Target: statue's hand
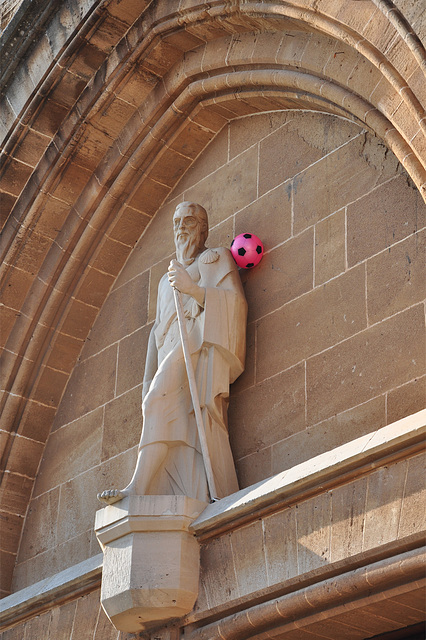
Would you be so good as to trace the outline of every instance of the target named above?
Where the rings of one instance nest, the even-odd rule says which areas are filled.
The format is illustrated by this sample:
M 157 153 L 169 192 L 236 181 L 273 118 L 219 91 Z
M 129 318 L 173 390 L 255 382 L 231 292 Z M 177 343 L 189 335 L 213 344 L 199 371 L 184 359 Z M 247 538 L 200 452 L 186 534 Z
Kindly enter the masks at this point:
M 176 260 L 172 260 L 168 268 L 168 278 L 171 286 L 175 288 L 182 293 L 195 297 L 195 291 L 199 288 L 196 284 L 183 266 Z

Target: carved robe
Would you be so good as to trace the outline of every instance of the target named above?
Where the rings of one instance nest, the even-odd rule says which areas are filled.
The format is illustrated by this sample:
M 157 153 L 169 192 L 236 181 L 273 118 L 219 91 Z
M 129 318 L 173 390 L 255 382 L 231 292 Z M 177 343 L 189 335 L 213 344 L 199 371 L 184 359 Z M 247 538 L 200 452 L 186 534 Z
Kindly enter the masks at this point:
M 223 497 L 239 489 L 227 431 L 227 411 L 229 396 L 229 386 L 241 373 L 244 367 L 247 306 L 237 268 L 229 251 L 223 248 L 205 250 L 186 268 L 193 280 L 205 290 L 204 309 L 191 296 L 182 296 L 191 355 L 194 368 L 206 436 L 218 497 Z M 157 349 L 158 367 L 143 402 L 143 427 L 139 449 L 154 443 L 166 443 L 169 448 L 165 463 L 149 482 L 148 495 L 182 494 L 208 502 L 208 489 L 184 360 L 172 289 L 165 274 L 159 283 L 156 319 L 150 340 L 151 348 Z

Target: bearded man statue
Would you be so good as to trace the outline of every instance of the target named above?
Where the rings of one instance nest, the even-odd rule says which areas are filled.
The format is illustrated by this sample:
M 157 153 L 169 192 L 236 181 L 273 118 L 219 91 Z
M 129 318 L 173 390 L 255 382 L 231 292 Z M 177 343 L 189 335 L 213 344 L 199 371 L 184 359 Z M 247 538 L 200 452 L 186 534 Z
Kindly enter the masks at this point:
M 143 426 L 135 471 L 129 485 L 121 490 L 106 490 L 97 496 L 103 504 L 111 504 L 129 495 L 182 495 L 208 502 L 209 492 L 185 364 L 172 288 L 181 292 L 190 352 L 197 386 L 208 451 L 218 499 L 239 490 L 228 434 L 227 417 L 230 385 L 244 370 L 247 307 L 237 267 L 229 251 L 224 248 L 207 249 L 205 244 L 208 234 L 208 218 L 204 208 L 195 203 L 184 202 L 177 205 L 173 218 L 173 226 L 177 260 L 172 260 L 167 273 L 161 278 L 158 289 L 156 318 L 149 337 L 142 393 Z

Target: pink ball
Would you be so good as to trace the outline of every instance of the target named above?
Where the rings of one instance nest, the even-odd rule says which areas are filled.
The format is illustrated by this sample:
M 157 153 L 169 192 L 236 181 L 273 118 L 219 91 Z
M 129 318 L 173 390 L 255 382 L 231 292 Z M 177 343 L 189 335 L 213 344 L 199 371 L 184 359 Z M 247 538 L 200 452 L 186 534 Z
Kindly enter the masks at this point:
M 243 233 L 235 237 L 231 244 L 231 252 L 234 259 L 239 267 L 247 269 L 255 267 L 260 261 L 263 255 L 264 248 L 260 239 L 252 233 Z

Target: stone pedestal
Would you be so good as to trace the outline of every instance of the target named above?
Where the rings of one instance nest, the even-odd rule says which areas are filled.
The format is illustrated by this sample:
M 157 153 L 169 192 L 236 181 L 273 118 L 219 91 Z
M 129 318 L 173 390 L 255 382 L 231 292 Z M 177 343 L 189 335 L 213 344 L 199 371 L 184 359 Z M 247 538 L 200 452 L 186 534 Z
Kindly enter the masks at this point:
M 102 606 L 115 627 L 119 630 L 129 632 L 138 632 L 156 623 L 162 623 L 186 615 L 193 609 L 198 593 L 199 567 L 199 545 L 194 536 L 188 532 L 189 525 L 205 509 L 206 503 L 184 496 L 132 496 L 96 512 L 95 532 L 104 554 L 101 595 Z

